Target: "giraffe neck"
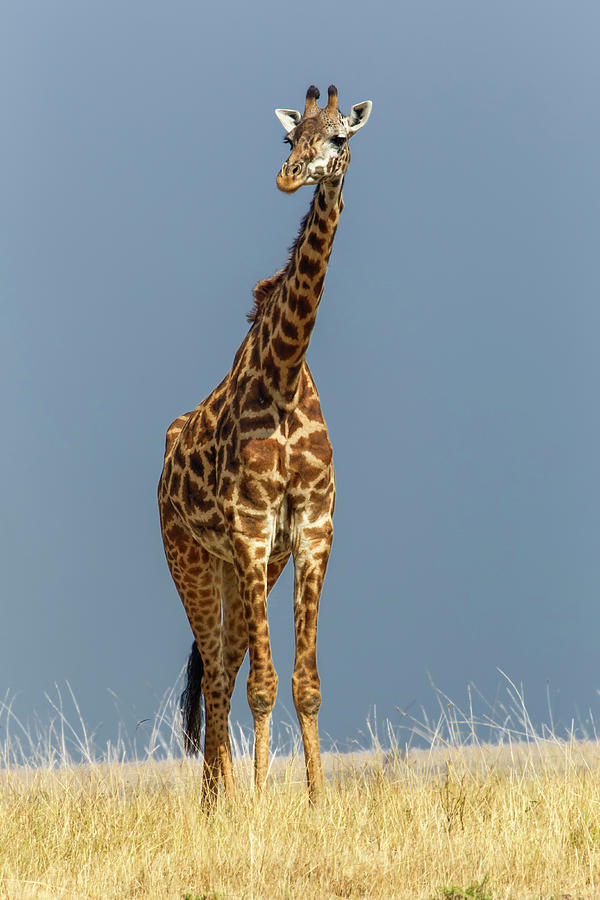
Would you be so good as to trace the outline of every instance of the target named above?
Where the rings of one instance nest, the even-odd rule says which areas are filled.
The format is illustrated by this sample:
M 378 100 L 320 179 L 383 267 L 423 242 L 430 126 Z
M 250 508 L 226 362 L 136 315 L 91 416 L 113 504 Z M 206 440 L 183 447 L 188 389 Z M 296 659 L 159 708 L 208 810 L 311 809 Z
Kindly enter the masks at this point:
M 343 205 L 342 197 L 343 177 L 339 181 L 318 184 L 310 208 L 302 223 L 299 235 L 291 250 L 289 262 L 281 274 L 281 279 L 257 321 L 261 367 L 277 402 L 282 406 L 293 405 L 300 378 L 300 373 L 315 322 L 333 242 Z

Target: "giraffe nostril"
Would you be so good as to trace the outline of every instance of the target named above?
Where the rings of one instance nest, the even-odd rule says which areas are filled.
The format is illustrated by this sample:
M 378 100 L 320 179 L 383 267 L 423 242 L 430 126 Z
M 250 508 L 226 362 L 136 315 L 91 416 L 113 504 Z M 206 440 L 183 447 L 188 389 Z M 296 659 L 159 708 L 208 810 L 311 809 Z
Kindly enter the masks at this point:
M 299 163 L 295 163 L 291 168 L 290 173 L 292 176 L 296 176 L 300 174 L 302 170 L 302 165 Z

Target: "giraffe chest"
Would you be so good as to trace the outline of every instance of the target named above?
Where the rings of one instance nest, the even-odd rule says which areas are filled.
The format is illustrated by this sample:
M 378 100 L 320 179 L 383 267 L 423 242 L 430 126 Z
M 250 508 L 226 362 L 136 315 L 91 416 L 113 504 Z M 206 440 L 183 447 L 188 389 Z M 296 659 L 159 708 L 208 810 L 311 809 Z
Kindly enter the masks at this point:
M 331 513 L 331 498 L 333 487 L 332 451 L 324 421 L 316 423 L 295 410 L 289 414 L 280 416 L 274 427 L 264 428 L 260 425 L 252 429 L 244 428 L 244 419 L 222 430 L 227 434 L 226 446 L 216 451 L 216 502 L 221 512 L 226 531 L 251 535 L 258 542 L 267 546 L 272 557 L 286 555 L 293 549 L 298 521 L 321 518 Z
M 226 406 L 210 425 L 206 416 L 197 416 L 177 438 L 172 453 L 177 475 L 164 480 L 163 490 L 192 535 L 206 550 L 228 561 L 232 560 L 232 535 L 243 534 L 265 547 L 271 558 L 284 557 L 292 551 L 297 540 L 299 527 L 331 521 L 334 491 L 331 447 L 317 398 L 286 413 L 278 413 L 273 410 L 258 417 L 236 416 Z

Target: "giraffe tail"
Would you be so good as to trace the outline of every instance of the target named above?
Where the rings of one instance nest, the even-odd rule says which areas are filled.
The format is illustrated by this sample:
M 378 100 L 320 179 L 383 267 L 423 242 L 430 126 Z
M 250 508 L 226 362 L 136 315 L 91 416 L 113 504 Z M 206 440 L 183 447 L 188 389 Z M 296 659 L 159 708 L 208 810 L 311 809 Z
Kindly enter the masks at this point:
M 202 680 L 204 669 L 203 661 L 195 641 L 194 640 L 187 665 L 185 686 L 180 699 L 182 718 L 184 748 L 186 755 L 197 755 L 200 750 L 200 743 L 202 724 Z

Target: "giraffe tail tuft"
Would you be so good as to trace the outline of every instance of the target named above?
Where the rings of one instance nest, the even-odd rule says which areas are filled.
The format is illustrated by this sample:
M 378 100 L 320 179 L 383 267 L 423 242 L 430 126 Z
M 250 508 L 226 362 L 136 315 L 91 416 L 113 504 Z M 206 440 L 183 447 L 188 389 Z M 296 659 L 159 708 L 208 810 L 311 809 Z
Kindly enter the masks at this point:
M 197 755 L 201 749 L 200 744 L 202 724 L 202 681 L 204 669 L 203 661 L 195 641 L 194 640 L 187 665 L 185 686 L 180 699 L 181 706 L 184 748 L 186 755 Z

